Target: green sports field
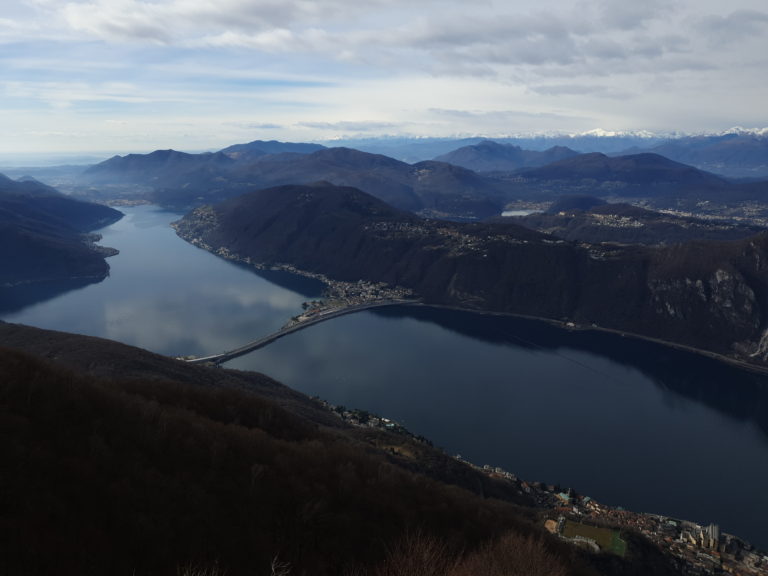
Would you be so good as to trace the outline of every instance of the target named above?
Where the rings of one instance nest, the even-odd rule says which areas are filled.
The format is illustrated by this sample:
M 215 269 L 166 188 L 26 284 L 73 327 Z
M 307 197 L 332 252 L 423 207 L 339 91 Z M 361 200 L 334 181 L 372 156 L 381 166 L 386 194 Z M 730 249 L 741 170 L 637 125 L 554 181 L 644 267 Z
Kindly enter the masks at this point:
M 569 520 L 565 524 L 562 535 L 567 538 L 572 538 L 579 536 L 595 541 L 601 550 L 615 554 L 622 557 L 626 554 L 626 542 L 620 538 L 618 531 L 610 529 L 591 526 L 575 522 Z

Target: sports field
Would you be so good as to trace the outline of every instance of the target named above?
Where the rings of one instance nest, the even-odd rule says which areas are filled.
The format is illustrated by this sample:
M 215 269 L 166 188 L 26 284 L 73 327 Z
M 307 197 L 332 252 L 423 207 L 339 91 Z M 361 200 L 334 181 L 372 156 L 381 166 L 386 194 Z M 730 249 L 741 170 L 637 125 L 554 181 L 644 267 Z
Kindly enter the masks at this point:
M 615 554 L 622 557 L 626 554 L 626 542 L 621 539 L 617 530 L 595 527 L 575 522 L 568 520 L 565 524 L 562 535 L 567 538 L 572 538 L 579 536 L 593 540 L 599 546 L 601 550 Z

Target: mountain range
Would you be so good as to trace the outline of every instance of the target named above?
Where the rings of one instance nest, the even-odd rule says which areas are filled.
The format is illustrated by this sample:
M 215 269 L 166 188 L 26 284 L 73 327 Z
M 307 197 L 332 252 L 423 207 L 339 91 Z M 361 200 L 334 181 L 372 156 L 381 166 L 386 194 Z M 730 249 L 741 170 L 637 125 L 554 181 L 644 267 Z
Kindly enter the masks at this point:
M 768 185 L 764 182 L 736 182 L 649 151 L 612 157 L 598 152 L 582 154 L 558 145 L 542 151 L 527 150 L 514 145 L 483 141 L 461 147 L 435 159 L 411 164 L 383 155 L 343 147 L 325 148 L 317 145 L 258 141 L 229 147 L 214 153 L 188 154 L 171 150 L 159 150 L 149 154 L 117 156 L 87 169 L 78 177 L 77 193 L 104 201 L 111 197 L 148 201 L 181 211 L 208 203 L 218 202 L 259 188 L 326 181 L 339 185 L 356 187 L 400 209 L 431 217 L 464 220 L 480 220 L 500 214 L 506 205 L 518 203 L 550 203 L 562 195 L 573 194 L 599 196 L 607 199 L 624 198 L 637 202 L 648 201 L 652 207 L 726 214 L 744 217 L 747 213 L 768 219 L 768 213 L 754 212 L 754 203 L 765 196 Z M 735 135 L 720 137 L 730 140 L 750 137 Z M 680 138 L 675 145 L 685 146 Z
M 388 157 L 345 148 L 321 149 L 307 154 L 293 151 L 240 156 L 234 146 L 229 152 L 192 155 L 169 150 L 143 155 L 118 156 L 89 168 L 83 175 L 83 180 L 93 186 L 109 186 L 116 182 L 131 193 L 168 207 L 187 208 L 209 202 L 216 202 L 257 188 L 292 183 L 308 183 L 324 179 L 339 185 L 357 186 L 399 208 L 437 217 L 482 218 L 498 214 L 503 206 L 503 183 L 450 164 L 431 161 L 410 165 Z M 304 149 L 298 146 L 286 146 L 287 150 Z
M 598 153 L 577 155 L 539 168 L 522 169 L 507 177 L 517 186 L 518 198 L 530 201 L 534 199 L 554 201 L 563 196 L 572 195 L 594 196 L 613 201 L 628 201 L 658 209 L 669 209 L 716 218 L 732 217 L 749 220 L 762 224 L 768 216 L 763 200 L 768 193 L 768 181 L 736 182 L 669 159 L 655 153 L 644 153 L 613 157 Z
M 720 135 L 708 136 L 692 136 L 671 140 L 653 147 L 649 150 L 674 160 L 691 165 L 704 170 L 728 177 L 741 178 L 754 178 L 763 179 L 768 178 L 768 133 L 735 132 Z
M 334 141 L 334 145 L 351 147 L 367 152 L 383 154 L 408 162 L 416 162 L 439 157 L 465 147 L 477 146 L 486 140 L 502 145 L 516 146 L 531 151 L 544 151 L 553 147 L 566 147 L 581 153 L 599 152 L 611 155 L 623 155 L 644 152 L 654 152 L 667 156 L 671 159 L 690 164 L 698 168 L 730 177 L 753 178 L 768 178 L 768 157 L 766 153 L 766 143 L 768 139 L 768 129 L 755 129 L 733 128 L 722 132 L 695 134 L 673 133 L 656 133 L 645 131 L 617 131 L 595 130 L 572 134 L 556 133 L 530 133 L 497 137 L 476 137 L 456 139 L 444 138 L 394 138 L 354 139 Z

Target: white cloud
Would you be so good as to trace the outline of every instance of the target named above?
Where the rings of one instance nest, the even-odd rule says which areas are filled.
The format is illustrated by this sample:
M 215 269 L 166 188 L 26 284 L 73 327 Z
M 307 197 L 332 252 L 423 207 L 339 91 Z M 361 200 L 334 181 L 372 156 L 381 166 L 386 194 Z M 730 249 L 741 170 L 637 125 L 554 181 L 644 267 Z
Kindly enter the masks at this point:
M 261 50 L 268 52 L 281 51 L 292 51 L 296 49 L 299 42 L 295 35 L 290 30 L 282 28 L 278 28 L 254 34 L 250 34 L 228 30 L 217 35 L 205 37 L 191 45 L 199 44 L 203 46 L 218 47 L 228 47 L 247 48 Z
M 763 38 L 768 34 L 768 12 L 753 10 L 739 10 L 726 15 L 711 15 L 703 17 L 699 23 L 698 27 L 712 46 L 720 46 L 735 43 L 756 37 Z
M 470 4 L 457 0 L 215 0 L 21 0 L 0 6 L 0 94 L 18 134 L 31 134 L 19 122 L 39 125 L 41 113 L 67 127 L 53 132 L 89 132 L 118 147 L 121 135 L 132 142 L 168 135 L 156 148 L 212 139 L 223 145 L 249 131 L 266 130 L 273 139 L 334 137 L 347 133 L 403 132 L 442 135 L 540 129 L 639 128 L 663 125 L 671 129 L 720 129 L 734 124 L 763 125 L 768 88 L 761 76 L 768 65 L 768 17 L 763 0 L 733 0 L 726 4 L 712 0 L 651 0 L 637 4 L 610 0 L 491 0 Z M 464 115 L 440 113 L 436 110 L 470 111 Z M 108 122 L 127 119 L 129 126 Z

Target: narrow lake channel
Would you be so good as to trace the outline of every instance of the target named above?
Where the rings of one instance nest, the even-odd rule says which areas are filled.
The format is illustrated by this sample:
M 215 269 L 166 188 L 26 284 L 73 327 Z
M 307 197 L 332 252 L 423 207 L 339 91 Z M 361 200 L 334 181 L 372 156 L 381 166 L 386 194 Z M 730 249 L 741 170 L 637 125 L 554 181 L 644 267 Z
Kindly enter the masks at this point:
M 476 463 L 499 466 L 525 479 L 570 486 L 607 504 L 721 525 L 723 529 L 768 550 L 768 402 L 768 377 L 745 372 L 707 358 L 639 340 L 595 332 L 569 332 L 541 322 L 419 307 L 395 307 L 341 317 L 290 335 L 248 355 L 229 362 L 226 367 L 260 371 L 304 393 L 390 417 L 447 450 Z M 180 216 L 148 205 L 123 209 L 127 217 L 104 230 L 102 244 L 121 250 L 110 260 L 111 272 L 106 280 L 2 316 L 5 321 L 110 338 L 167 355 L 204 355 L 231 349 L 276 330 L 300 310 L 302 302 L 320 295 L 320 283 L 285 273 L 258 273 L 204 252 L 179 239 L 168 224 Z

